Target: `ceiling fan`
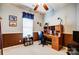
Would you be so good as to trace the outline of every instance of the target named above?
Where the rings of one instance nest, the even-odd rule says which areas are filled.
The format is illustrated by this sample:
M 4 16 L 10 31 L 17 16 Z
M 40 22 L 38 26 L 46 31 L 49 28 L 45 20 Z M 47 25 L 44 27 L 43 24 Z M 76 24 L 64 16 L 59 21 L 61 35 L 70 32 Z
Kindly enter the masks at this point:
M 43 3 L 42 6 L 47 12 L 48 9 L 48 5 L 45 3 Z M 34 11 L 38 11 L 37 10 L 39 6 L 39 4 L 35 4 Z

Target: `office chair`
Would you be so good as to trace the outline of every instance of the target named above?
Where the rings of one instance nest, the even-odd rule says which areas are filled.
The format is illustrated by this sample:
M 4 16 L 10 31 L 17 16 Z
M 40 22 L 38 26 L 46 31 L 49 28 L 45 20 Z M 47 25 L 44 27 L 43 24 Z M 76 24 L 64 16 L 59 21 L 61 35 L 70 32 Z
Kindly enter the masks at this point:
M 41 30 L 38 35 L 39 36 L 40 44 L 38 45 L 42 44 L 44 47 L 45 43 L 43 33 Z

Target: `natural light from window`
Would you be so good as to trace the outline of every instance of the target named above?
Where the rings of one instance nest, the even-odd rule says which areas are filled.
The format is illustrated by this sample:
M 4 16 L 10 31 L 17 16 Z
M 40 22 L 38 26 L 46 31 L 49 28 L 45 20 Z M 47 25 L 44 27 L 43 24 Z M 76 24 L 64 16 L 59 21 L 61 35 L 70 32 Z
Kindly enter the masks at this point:
M 29 35 L 33 36 L 33 19 L 23 18 L 23 37 L 27 37 Z

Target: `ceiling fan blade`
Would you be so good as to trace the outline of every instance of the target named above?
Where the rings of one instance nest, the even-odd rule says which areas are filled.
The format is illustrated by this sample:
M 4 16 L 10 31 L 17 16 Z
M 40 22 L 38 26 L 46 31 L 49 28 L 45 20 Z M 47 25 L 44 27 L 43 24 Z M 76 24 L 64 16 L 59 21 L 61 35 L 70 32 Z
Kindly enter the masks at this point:
M 34 11 L 36 11 L 39 5 L 36 5 L 34 9 Z
M 43 6 L 46 11 L 48 10 L 48 7 L 46 3 L 44 3 Z

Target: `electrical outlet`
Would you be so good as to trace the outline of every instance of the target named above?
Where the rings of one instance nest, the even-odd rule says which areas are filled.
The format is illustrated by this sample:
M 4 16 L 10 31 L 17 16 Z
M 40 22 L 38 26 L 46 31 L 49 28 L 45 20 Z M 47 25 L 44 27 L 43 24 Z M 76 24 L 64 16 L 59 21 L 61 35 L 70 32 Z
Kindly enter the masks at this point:
M 18 41 L 21 42 L 21 40 Z

